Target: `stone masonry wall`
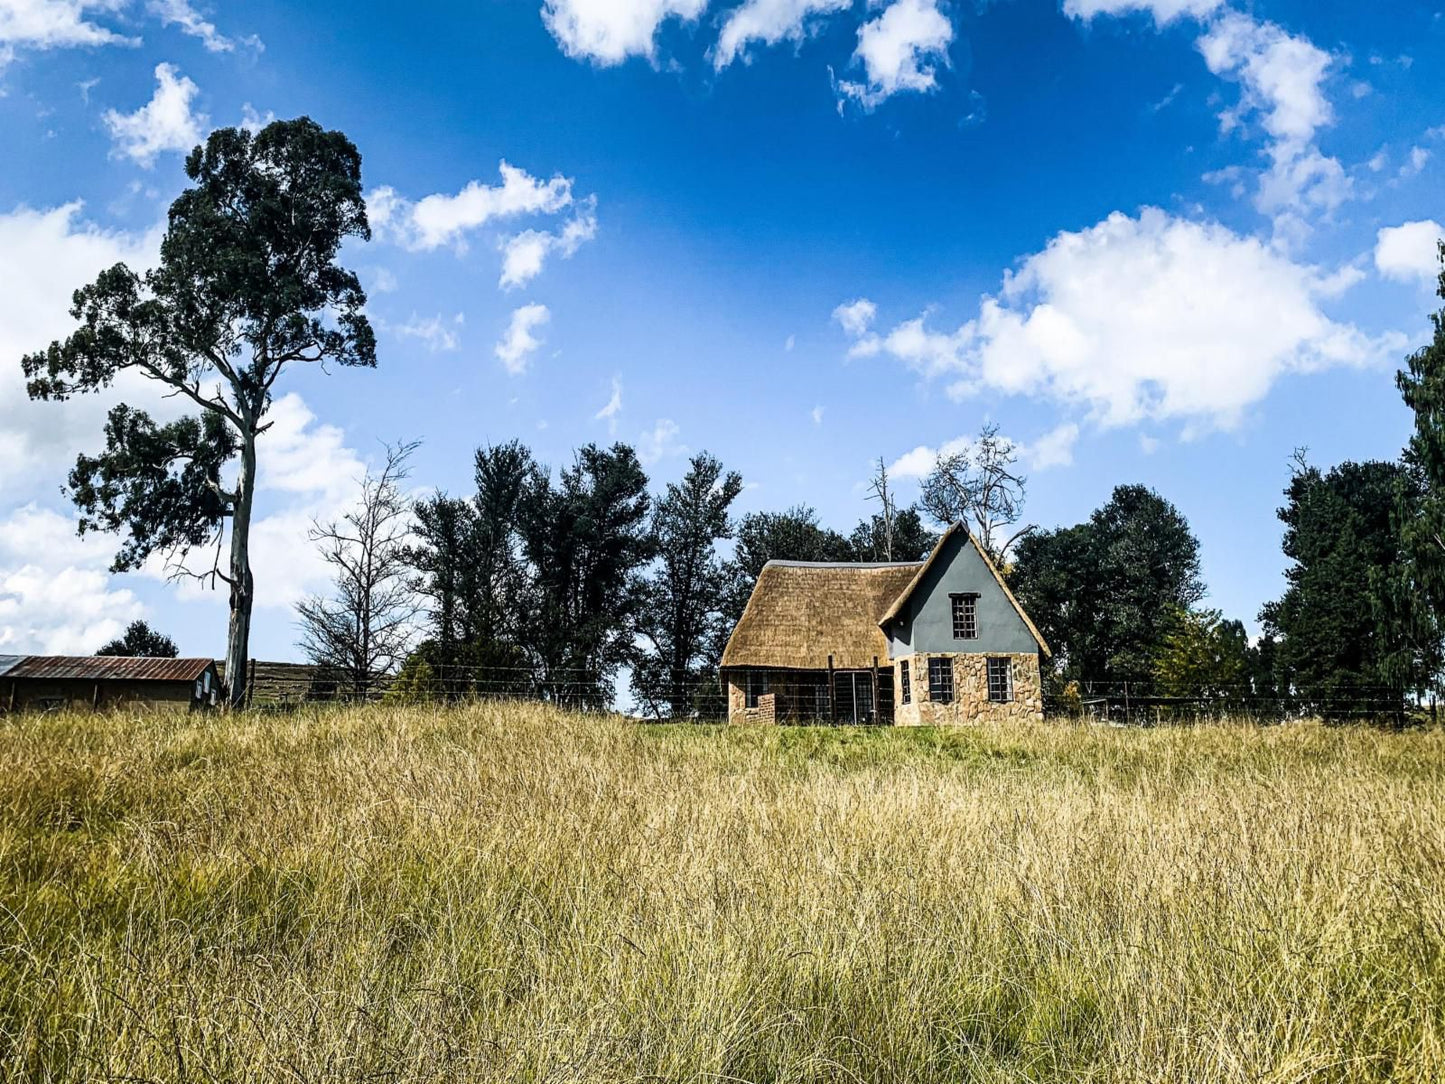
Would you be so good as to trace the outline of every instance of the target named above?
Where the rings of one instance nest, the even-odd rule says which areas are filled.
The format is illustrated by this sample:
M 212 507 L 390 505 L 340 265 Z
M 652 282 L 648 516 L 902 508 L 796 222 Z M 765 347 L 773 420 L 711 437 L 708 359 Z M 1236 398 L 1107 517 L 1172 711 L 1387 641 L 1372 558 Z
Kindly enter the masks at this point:
M 962 653 L 945 656 L 914 655 L 905 657 L 910 667 L 912 703 L 895 705 L 895 725 L 906 726 L 933 725 L 967 725 L 1016 719 L 1043 720 L 1041 681 L 1038 657 L 1035 653 L 996 654 Z M 950 703 L 935 703 L 928 700 L 928 659 L 949 656 L 954 664 L 954 700 Z M 987 661 L 990 657 L 1011 659 L 1013 664 L 1013 699 L 1005 704 L 988 700 Z M 901 658 L 894 661 L 895 674 L 894 689 L 901 690 Z
M 728 680 L 728 722 L 734 724 L 774 724 L 776 720 L 776 698 L 774 693 L 759 695 L 757 708 L 746 708 L 746 688 L 735 680 Z

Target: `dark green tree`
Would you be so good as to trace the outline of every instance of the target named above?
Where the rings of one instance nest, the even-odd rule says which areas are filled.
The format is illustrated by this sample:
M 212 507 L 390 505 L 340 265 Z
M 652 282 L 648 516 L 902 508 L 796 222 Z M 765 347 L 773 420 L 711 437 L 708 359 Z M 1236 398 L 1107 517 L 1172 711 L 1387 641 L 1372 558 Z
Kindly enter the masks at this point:
M 1392 680 L 1415 690 L 1440 689 L 1441 680 L 1445 605 L 1445 308 L 1432 313 L 1432 341 L 1407 359 L 1406 369 L 1397 373 L 1397 385 L 1414 415 L 1414 431 L 1404 452 L 1405 474 L 1396 497 L 1395 518 L 1401 538 L 1404 560 L 1397 566 L 1377 569 L 1375 587 L 1380 600 L 1382 623 L 1393 630 L 1397 649 L 1385 664 Z M 1437 251 L 1441 265 L 1436 294 L 1445 301 L 1445 241 L 1441 241 Z
M 852 559 L 860 562 L 915 561 L 925 558 L 937 543 L 939 536 L 926 527 L 917 508 L 910 507 L 895 513 L 892 523 L 891 546 L 885 533 L 887 526 L 881 514 L 877 513 L 859 522 L 848 539 Z
M 740 617 L 759 574 L 768 560 L 825 561 L 850 561 L 855 558 L 849 540 L 837 532 L 820 526 L 816 511 L 807 505 L 798 505 L 780 513 L 751 513 L 743 517 L 738 526 L 733 556 L 728 565 L 729 588 L 725 611 L 729 626 L 734 625 Z
M 255 593 L 249 546 L 257 468 L 257 438 L 266 430 L 274 390 L 283 372 L 295 364 L 332 362 L 344 366 L 375 366 L 375 342 L 358 277 L 335 262 L 347 237 L 370 238 L 360 175 L 360 155 L 346 136 L 303 119 L 274 122 L 255 134 L 239 127 L 216 130 L 186 158 L 185 171 L 192 184 L 171 205 L 158 267 L 142 275 L 119 263 L 76 292 L 71 312 L 80 325 L 68 338 L 22 360 L 31 398 L 56 401 L 109 386 L 122 371 L 138 372 L 197 409 L 197 416 L 159 426 L 144 412 L 122 405 L 110 412 L 103 453 L 79 458 L 68 482 L 80 514 L 80 529 L 128 533 L 112 565 L 115 572 L 135 568 L 155 552 L 168 555 L 178 575 L 189 550 L 216 542 L 216 558 L 206 577 L 226 582 L 230 592 L 226 674 L 244 674 Z M 230 557 L 222 570 L 219 545 L 229 520 Z M 231 702 L 239 705 L 245 682 L 231 681 Z
M 526 503 L 526 516 L 521 529 L 522 550 L 532 570 L 532 599 L 524 643 L 537 661 L 543 694 L 552 700 L 598 708 L 610 701 L 617 669 L 636 660 L 637 619 L 647 591 L 643 571 L 654 552 L 647 520 L 650 506 L 646 476 L 632 448 L 617 443 L 607 450 L 591 444 L 581 449 L 556 484 L 539 472 Z
M 728 584 L 726 570 L 717 552 L 717 542 L 731 537 L 730 507 L 743 488 L 741 474 L 724 471 L 720 461 L 705 452 L 693 457 L 681 482 L 671 484 L 652 510 L 651 527 L 657 550 L 657 569 L 648 586 L 637 629 L 650 647 L 633 669 L 633 687 L 639 701 L 651 711 L 679 719 L 691 713 L 695 696 L 714 676 L 729 629 L 724 613 Z
M 1191 610 L 1204 596 L 1197 542 L 1182 514 L 1169 502 L 1142 485 L 1117 486 L 1109 501 L 1080 526 L 1027 534 L 1019 540 L 1010 582 L 1017 597 L 1055 653 L 1051 678 L 1114 688 L 1126 682 L 1141 695 L 1154 688 L 1156 658 L 1179 613 Z
M 173 658 L 178 656 L 178 648 L 172 639 L 154 630 L 144 620 L 136 620 L 128 626 L 123 636 L 109 642 L 96 652 L 96 656 L 115 656 Z
M 1285 527 L 1282 549 L 1291 562 L 1285 574 L 1287 587 L 1280 600 L 1266 604 L 1260 615 L 1267 633 L 1277 638 L 1276 661 L 1278 676 L 1301 708 L 1328 717 L 1345 717 L 1378 710 L 1398 711 L 1405 686 L 1389 664 L 1402 646 L 1383 621 L 1380 572 L 1400 564 L 1402 542 L 1396 518 L 1397 504 L 1412 485 L 1410 473 L 1400 464 L 1387 462 L 1343 463 L 1326 473 L 1308 464 L 1298 456 L 1279 516 Z

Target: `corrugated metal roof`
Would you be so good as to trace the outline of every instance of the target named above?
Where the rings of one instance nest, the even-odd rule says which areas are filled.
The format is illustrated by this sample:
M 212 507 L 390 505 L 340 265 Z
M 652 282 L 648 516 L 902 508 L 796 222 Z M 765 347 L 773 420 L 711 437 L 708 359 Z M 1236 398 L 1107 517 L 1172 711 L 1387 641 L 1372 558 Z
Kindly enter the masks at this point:
M 4 676 L 7 672 L 24 659 L 24 656 L 14 655 L 0 655 L 0 676 Z
M 64 680 L 127 680 L 190 681 L 200 677 L 214 660 L 203 658 L 167 658 L 108 656 L 25 656 L 6 673 L 9 678 Z

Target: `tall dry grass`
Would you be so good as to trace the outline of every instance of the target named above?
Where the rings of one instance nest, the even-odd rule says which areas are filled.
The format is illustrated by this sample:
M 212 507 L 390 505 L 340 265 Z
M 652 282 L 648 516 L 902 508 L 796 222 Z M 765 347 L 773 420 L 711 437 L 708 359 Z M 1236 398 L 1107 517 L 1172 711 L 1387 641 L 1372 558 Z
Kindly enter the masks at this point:
M 1045 725 L 941 733 L 643 727 L 513 704 L 445 710 L 359 709 L 275 719 L 21 718 L 0 722 L 0 1077 L 9 1080 L 1013 1081 L 1432 1081 L 1445 1078 L 1445 744 L 1442 734 L 1215 726 L 1151 732 Z

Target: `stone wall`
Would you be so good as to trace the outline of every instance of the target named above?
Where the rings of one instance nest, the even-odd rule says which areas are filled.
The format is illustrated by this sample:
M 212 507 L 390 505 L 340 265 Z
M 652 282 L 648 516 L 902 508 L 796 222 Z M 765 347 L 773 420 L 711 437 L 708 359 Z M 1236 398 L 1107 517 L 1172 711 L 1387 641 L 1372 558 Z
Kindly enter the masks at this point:
M 900 698 L 895 705 L 895 725 L 908 726 L 931 725 L 965 725 L 1014 719 L 1043 720 L 1040 667 L 1037 653 L 959 653 L 947 655 L 911 655 L 894 661 L 894 687 Z M 935 703 L 928 700 L 928 659 L 946 657 L 954 661 L 954 697 L 951 703 Z M 988 699 L 987 658 L 1009 658 L 1013 665 L 1013 700 L 997 704 Z M 910 664 L 911 704 L 901 704 L 901 664 L 905 660 Z
M 728 679 L 728 722 L 734 724 L 774 724 L 776 720 L 776 696 L 772 693 L 759 695 L 756 708 L 746 708 L 746 689 L 739 679 L 746 681 L 745 677 L 741 675 Z

